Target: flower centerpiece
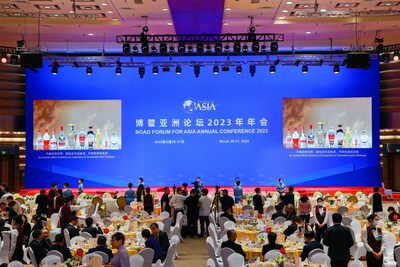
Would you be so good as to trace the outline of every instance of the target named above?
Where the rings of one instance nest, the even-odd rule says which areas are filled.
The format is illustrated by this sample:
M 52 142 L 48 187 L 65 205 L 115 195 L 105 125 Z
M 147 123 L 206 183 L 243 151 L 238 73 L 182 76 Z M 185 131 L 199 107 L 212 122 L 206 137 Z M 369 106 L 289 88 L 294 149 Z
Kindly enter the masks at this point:
M 336 200 L 332 197 L 330 197 L 329 200 L 329 202 L 331 206 L 334 205 L 335 201 Z
M 259 234 L 257 237 L 257 239 L 259 243 L 259 244 L 263 245 L 265 242 L 265 236 L 263 234 Z
M 83 199 L 88 200 L 90 200 L 94 198 L 96 196 L 92 194 L 88 194 L 84 196 Z
M 252 218 L 249 220 L 249 224 L 254 227 L 255 226 L 259 225 L 258 224 L 258 222 L 256 218 Z
M 117 231 L 119 231 L 122 225 L 122 223 L 118 221 L 117 223 L 116 221 L 116 225 Z
M 70 258 L 71 259 L 67 259 L 64 263 L 67 267 L 74 267 L 79 265 L 79 262 L 75 260 Z
M 390 229 L 392 228 L 393 224 L 394 223 L 390 220 L 389 219 L 386 223 L 387 228 Z
M 287 260 L 285 256 L 281 254 L 277 256 L 274 260 L 277 264 L 279 267 L 283 267 Z
M 142 217 L 143 213 L 141 210 L 138 210 L 135 214 L 137 218 L 138 218 Z
M 247 202 L 248 205 L 251 205 L 253 199 L 253 195 L 251 194 L 247 194 L 249 193 L 245 194 L 244 193 L 244 198 Z

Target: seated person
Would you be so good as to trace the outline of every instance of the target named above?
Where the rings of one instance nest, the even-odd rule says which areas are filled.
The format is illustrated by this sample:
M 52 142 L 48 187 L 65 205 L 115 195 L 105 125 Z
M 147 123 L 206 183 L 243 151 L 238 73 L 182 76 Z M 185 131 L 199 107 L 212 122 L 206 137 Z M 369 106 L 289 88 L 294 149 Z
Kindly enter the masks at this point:
M 323 249 L 323 245 L 317 241 L 315 239 L 315 233 L 312 231 L 307 231 L 304 235 L 305 239 L 307 242 L 307 243 L 303 248 L 303 250 L 301 254 L 301 260 L 304 261 L 308 256 L 311 251 L 318 248 L 319 249 Z
M 297 231 L 298 227 L 298 225 L 301 225 L 302 223 L 302 218 L 297 216 L 293 216 L 295 217 L 292 217 L 291 223 L 284 231 L 284 233 L 286 237 L 291 235 Z
M 236 222 L 236 221 L 234 217 L 231 213 L 231 209 L 230 206 L 226 205 L 228 206 L 223 206 L 223 213 L 219 216 L 221 217 L 225 217 L 229 219 L 229 220 L 234 222 L 235 224 Z
M 394 248 L 393 253 L 395 262 L 396 261 L 397 263 L 397 260 L 395 252 L 396 249 L 400 249 L 400 245 L 395 245 Z
M 275 234 L 277 233 L 271 232 L 267 234 L 268 244 L 264 245 L 262 248 L 262 255 L 266 256 L 265 255 L 266 253 L 271 250 L 280 250 L 283 246 L 284 245 L 276 244 L 277 235 Z
M 71 252 L 67 246 L 65 246 L 65 239 L 63 234 L 58 234 L 55 236 L 55 240 L 53 245 L 50 250 L 54 250 L 59 252 L 63 255 L 64 261 L 65 261 L 72 258 Z M 90 254 L 90 251 L 89 252 Z
M 4 219 L 7 221 L 5 222 L 11 225 L 12 224 L 12 220 L 13 218 L 18 216 L 18 215 L 15 211 L 15 210 L 8 206 L 8 207 L 5 208 L 5 212 L 3 213 L 4 215 Z
M 35 230 L 41 230 L 43 229 L 43 225 L 41 219 L 42 218 L 38 215 L 33 215 L 31 221 L 34 225 L 32 227 L 31 232 L 33 232 Z
M 287 214 L 286 216 L 287 220 L 291 220 L 292 218 L 296 216 L 296 211 L 295 213 L 294 206 L 292 204 L 288 204 L 286 207 L 286 214 Z
M 144 229 L 141 233 L 142 236 L 145 240 L 145 244 L 146 248 L 150 248 L 154 250 L 154 254 L 153 261 L 151 262 L 156 263 L 160 258 L 160 260 L 164 257 L 164 253 L 159 243 L 156 239 L 156 238 L 150 235 L 150 231 L 148 229 Z
M 166 256 L 170 245 L 167 233 L 159 229 L 159 227 L 157 223 L 152 223 L 150 226 L 150 228 L 153 238 L 154 236 L 159 243 L 164 253 L 164 259 Z
M 97 236 L 97 234 L 103 234 L 103 233 L 100 227 L 98 227 L 98 223 L 96 223 L 96 226 L 93 226 L 93 218 L 89 217 L 85 219 L 86 227 L 82 229 L 82 232 L 87 232 L 93 237 L 91 238 L 96 238 Z
M 49 238 L 50 234 L 48 229 L 43 227 L 42 232 L 43 237 L 41 241 L 42 245 L 45 249 L 49 251 L 51 248 L 52 244 L 50 239 Z
M 32 234 L 33 240 L 30 242 L 28 246 L 31 248 L 34 254 L 36 261 L 36 266 L 40 266 L 39 265 L 43 259 L 44 258 L 45 258 L 48 252 L 42 245 L 40 241 L 42 240 L 42 231 L 38 229 L 37 229 L 32 232 Z
M 398 220 L 399 218 L 400 220 L 400 216 L 396 211 L 394 207 L 390 206 L 387 210 L 389 214 L 388 217 L 389 220 L 393 222 Z M 397 219 L 396 219 L 393 218 L 396 217 L 395 218 L 397 217 Z M 396 216 L 394 215 L 398 215 Z
M 66 229 L 68 230 L 70 236 L 70 240 L 71 239 L 76 236 L 79 236 L 80 234 L 80 229 L 78 223 L 78 218 L 79 217 L 73 216 L 71 221 L 69 222 L 65 228 Z
M 236 243 L 236 241 L 235 243 L 237 235 L 235 231 L 236 230 L 231 229 L 227 231 L 227 236 L 228 240 L 221 243 L 221 249 L 225 247 L 231 248 L 233 250 L 237 253 L 241 254 L 244 258 L 245 261 L 246 259 L 246 255 L 244 251 L 243 250 L 241 245 Z
M 283 205 L 277 204 L 279 205 L 275 205 L 275 210 L 276 212 L 272 215 L 271 220 L 274 220 L 279 217 L 283 217 L 286 218 L 286 216 L 283 212 Z
M 107 248 L 106 242 L 107 240 L 105 236 L 99 236 L 97 240 L 97 246 L 94 248 L 90 248 L 88 252 L 88 253 L 92 253 L 96 251 L 100 251 L 105 253 L 107 254 L 109 258 L 109 262 L 110 262 L 114 255 L 113 254 L 111 250 L 112 249 Z

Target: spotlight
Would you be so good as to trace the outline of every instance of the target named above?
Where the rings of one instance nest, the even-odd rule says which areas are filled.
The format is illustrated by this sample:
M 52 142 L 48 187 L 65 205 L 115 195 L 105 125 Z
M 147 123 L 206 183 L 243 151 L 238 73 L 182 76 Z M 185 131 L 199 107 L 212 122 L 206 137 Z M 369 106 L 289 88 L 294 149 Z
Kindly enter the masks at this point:
M 376 48 L 376 52 L 378 53 L 382 53 L 383 51 L 383 43 L 379 43 Z
M 160 46 L 160 52 L 163 56 L 164 55 L 167 53 L 167 44 L 165 43 L 161 43 Z
M 196 78 L 198 78 L 200 73 L 200 66 L 199 65 L 195 65 L 194 68 L 194 73 Z
M 384 63 L 388 63 L 390 60 L 390 54 L 382 54 L 382 60 Z
M 16 65 L 18 62 L 18 55 L 11 55 L 10 58 L 10 62 L 12 65 Z
M 189 53 L 193 53 L 193 46 L 191 45 L 188 46 L 188 51 Z
M 339 65 L 334 65 L 334 66 L 333 70 L 334 74 L 339 74 L 340 70 L 340 69 Z
M 93 71 L 91 66 L 88 66 L 86 69 L 86 74 L 88 75 L 92 75 Z
M 270 46 L 270 50 L 272 54 L 276 54 L 278 51 L 278 43 L 274 41 L 272 42 L 271 42 Z
M 295 66 L 299 66 L 300 63 L 300 59 L 297 59 L 295 62 Z
M 253 40 L 252 46 L 252 50 L 253 54 L 258 54 L 259 52 L 259 41 L 255 40 L 254 42 Z
M 395 51 L 393 55 L 393 59 L 394 61 L 398 61 L 400 57 L 400 53 Z
M 248 46 L 246 43 L 243 47 L 243 51 L 242 49 L 243 53 L 247 53 L 248 51 Z
M 149 30 L 150 29 L 146 26 L 145 25 L 142 29 L 143 33 L 147 33 Z
M 182 73 L 182 69 L 180 65 L 179 65 L 177 67 L 176 65 L 175 71 L 177 75 L 178 73 L 178 75 Z
M 174 54 L 175 50 L 174 46 L 172 45 L 171 44 L 169 48 L 170 54 Z
M 274 63 L 275 66 L 279 64 L 280 63 L 280 59 L 276 59 Z
M 218 65 L 215 65 L 213 68 L 213 74 L 219 74 L 219 69 Z
M 250 71 L 251 77 L 254 77 L 256 70 L 256 66 L 254 65 L 250 65 L 249 69 Z
M 230 47 L 228 44 L 224 46 L 224 52 L 228 54 L 229 52 L 230 54 Z
M 307 72 L 308 74 L 308 66 L 307 65 L 303 65 L 302 68 L 302 73 L 306 74 Z
M 151 48 L 151 53 L 157 53 L 157 49 L 155 45 L 152 45 Z
M 119 66 L 117 66 L 115 70 L 116 75 L 118 75 L 118 76 L 122 74 L 122 68 Z
M 138 52 L 138 48 L 135 44 L 132 48 L 132 50 L 133 54 L 137 54 Z
M 178 51 L 179 55 L 183 55 L 185 52 L 185 46 L 184 42 L 179 42 L 178 47 Z
M 221 42 L 217 42 L 215 45 L 215 51 L 219 56 L 221 54 L 222 50 L 222 43 Z
M 7 55 L 6 53 L 1 53 L 1 63 L 2 63 L 4 64 L 8 62 Z
M 206 47 L 206 53 L 211 53 L 212 52 L 212 48 L 211 45 L 208 44 Z
M 79 67 L 79 63 L 75 60 L 73 63 L 73 66 L 77 68 Z
M 271 65 L 269 69 L 270 73 L 273 74 L 276 72 L 276 68 L 275 65 Z
M 130 44 L 128 43 L 124 43 L 123 46 L 122 51 L 123 49 L 123 53 L 126 57 L 127 56 L 130 54 Z
M 241 47 L 240 42 L 235 42 L 233 47 L 234 51 L 235 54 L 238 55 L 240 54 Z
M 152 71 L 153 74 L 156 75 L 159 73 L 159 70 L 157 66 L 153 66 Z
M 204 46 L 202 42 L 198 42 L 197 45 L 196 50 L 198 54 L 199 55 L 201 56 L 203 54 L 204 50 Z
M 253 25 L 252 27 L 249 28 L 249 33 L 255 33 L 256 29 Z
M 149 52 L 149 46 L 147 42 L 146 42 L 142 44 L 142 53 L 145 57 Z
M 321 60 L 320 58 L 318 65 L 321 66 L 322 66 L 323 62 L 322 58 Z
M 58 73 L 58 66 L 57 68 L 54 64 L 52 67 L 52 70 L 51 71 L 53 75 L 57 75 Z
M 138 69 L 138 71 L 140 78 L 143 78 L 145 73 L 145 67 L 144 66 L 140 66 Z
M 264 43 L 261 47 L 261 52 L 264 52 L 265 53 L 267 49 L 267 47 Z
M 236 68 L 236 74 L 242 74 L 242 69 L 241 65 L 238 65 Z

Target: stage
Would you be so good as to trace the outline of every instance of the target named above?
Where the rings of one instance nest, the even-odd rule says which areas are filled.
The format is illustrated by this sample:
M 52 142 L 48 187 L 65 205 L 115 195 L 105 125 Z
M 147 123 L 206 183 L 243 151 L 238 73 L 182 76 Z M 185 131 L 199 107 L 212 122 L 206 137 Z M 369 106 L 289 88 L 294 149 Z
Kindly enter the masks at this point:
M 341 191 L 343 193 L 350 193 L 354 194 L 359 191 L 364 191 L 368 195 L 373 192 L 373 187 L 360 187 L 338 186 L 326 186 L 322 187 L 316 186 L 309 186 L 307 187 L 301 186 L 293 188 L 298 192 L 302 195 L 305 194 L 311 197 L 315 191 L 323 192 L 321 193 L 326 194 L 334 195 L 336 191 Z M 105 187 L 103 188 L 98 187 L 94 188 L 85 188 L 84 192 L 88 194 L 101 195 L 107 192 L 112 194 L 118 191 L 118 196 L 123 195 L 128 188 L 124 187 Z M 28 195 L 33 196 L 41 190 L 38 188 L 20 189 L 20 195 Z M 274 186 L 260 186 L 261 191 L 263 194 L 276 192 Z M 158 197 L 162 195 L 164 187 L 150 187 L 152 192 L 157 192 Z M 254 193 L 254 186 L 243 186 L 243 193 Z M 233 186 L 220 186 L 220 190 L 225 189 L 229 190 L 229 195 L 233 195 Z M 205 188 L 209 189 L 209 194 L 211 195 L 215 193 L 215 186 L 206 186 Z M 393 193 L 394 200 L 400 200 L 400 192 L 396 193 Z M 75 195 L 77 195 L 77 188 L 71 188 Z M 393 200 L 384 196 L 383 199 L 386 200 Z M 380 191 L 383 195 L 383 190 L 381 187 Z M 172 187 L 170 187 L 171 193 L 172 195 Z M 188 187 L 189 191 L 192 187 Z M 48 191 L 49 187 L 45 190 Z

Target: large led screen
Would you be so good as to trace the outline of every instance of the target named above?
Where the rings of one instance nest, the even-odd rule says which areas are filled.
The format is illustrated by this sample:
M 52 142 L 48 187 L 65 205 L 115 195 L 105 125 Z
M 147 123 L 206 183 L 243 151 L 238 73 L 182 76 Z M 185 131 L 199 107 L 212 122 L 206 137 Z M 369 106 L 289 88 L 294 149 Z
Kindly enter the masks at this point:
M 276 185 L 279 177 L 283 177 L 287 185 L 327 185 L 372 186 L 380 184 L 379 145 L 379 64 L 374 60 L 368 70 L 341 68 L 340 74 L 334 74 L 331 66 L 309 67 L 309 74 L 303 74 L 300 68 L 293 66 L 277 66 L 276 74 L 270 74 L 267 66 L 257 66 L 254 78 L 247 70 L 248 66 L 243 65 L 243 72 L 240 76 L 232 69 L 213 75 L 213 66 L 202 66 L 197 79 L 191 66 L 182 66 L 182 74 L 178 75 L 173 71 L 151 74 L 151 58 L 145 58 L 146 70 L 143 79 L 139 76 L 137 68 L 122 68 L 122 75 L 115 75 L 115 69 L 93 66 L 93 74 L 89 77 L 83 68 L 60 67 L 57 75 L 52 75 L 49 61 L 37 73 L 27 70 L 26 108 L 27 112 L 27 151 L 25 184 L 27 188 L 48 187 L 52 182 L 77 184 L 77 178 L 84 178 L 86 186 L 126 186 L 128 182 L 136 182 L 138 177 L 143 177 L 146 185 L 161 186 L 193 181 L 199 175 L 205 185 L 233 185 L 235 177 L 239 177 L 244 185 Z M 314 130 L 310 137 L 310 124 Z M 237 58 L 246 61 L 252 58 Z

